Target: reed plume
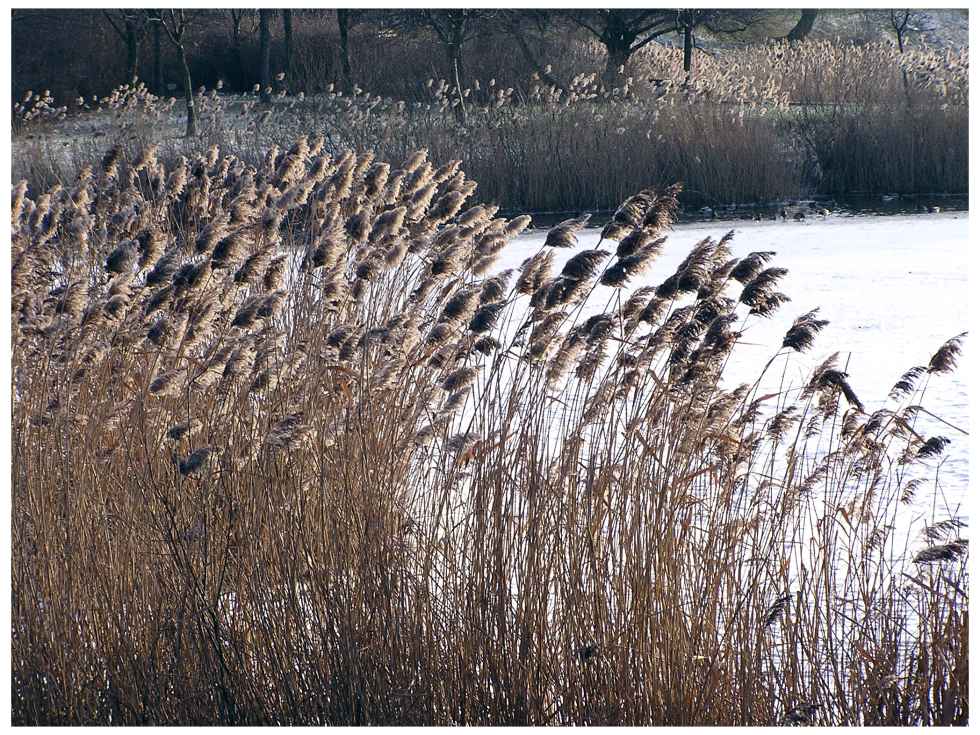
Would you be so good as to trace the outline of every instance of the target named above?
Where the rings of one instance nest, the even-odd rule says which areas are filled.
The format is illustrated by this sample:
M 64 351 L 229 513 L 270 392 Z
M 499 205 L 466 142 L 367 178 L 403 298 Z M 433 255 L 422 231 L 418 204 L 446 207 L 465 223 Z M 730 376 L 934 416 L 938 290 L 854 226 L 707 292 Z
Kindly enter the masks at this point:
M 737 236 L 699 242 L 677 266 L 669 287 L 616 292 L 661 253 L 680 188 L 647 189 L 624 202 L 602 233 L 618 250 L 579 249 L 557 271 L 555 247 L 576 245 L 586 218 L 565 221 L 518 269 L 501 272 L 497 260 L 530 219 L 497 217 L 497 207 L 470 203 L 472 184 L 457 161 L 442 165 L 420 150 L 398 167 L 308 137 L 245 159 L 212 148 L 176 161 L 163 151 L 113 153 L 110 172 L 40 194 L 15 186 L 12 231 L 11 710 L 15 723 L 386 724 L 947 724 L 967 720 L 968 549 L 959 525 L 930 517 L 923 547 L 908 549 L 893 527 L 897 510 L 944 482 L 946 438 L 923 433 L 926 387 L 956 365 L 958 336 L 924 367 L 905 375 L 897 399 L 915 390 L 915 402 L 865 414 L 834 354 L 798 386 L 793 352 L 811 349 L 826 323 L 814 310 L 797 318 L 763 363 L 758 383 L 730 387 L 725 367 L 760 314 L 779 307 L 781 270 L 763 253 L 736 260 Z M 762 384 L 777 355 L 786 361 L 778 393 Z M 885 705 L 868 694 L 868 683 L 894 674 Z M 589 80 L 577 80 L 574 94 L 591 95 Z

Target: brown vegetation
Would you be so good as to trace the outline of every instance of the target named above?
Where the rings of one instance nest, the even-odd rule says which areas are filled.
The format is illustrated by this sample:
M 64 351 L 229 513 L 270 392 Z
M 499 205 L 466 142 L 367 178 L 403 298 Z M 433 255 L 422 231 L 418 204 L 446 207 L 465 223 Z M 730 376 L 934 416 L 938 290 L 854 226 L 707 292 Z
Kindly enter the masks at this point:
M 272 81 L 276 94 L 272 105 L 259 105 L 258 96 L 231 97 L 201 88 L 194 99 L 200 138 L 176 140 L 175 100 L 158 99 L 141 84 L 120 88 L 106 98 L 77 100 L 83 112 L 61 123 L 67 111 L 48 96 L 34 96 L 15 107 L 14 177 L 27 179 L 40 188 L 71 181 L 85 162 L 103 154 L 107 140 L 131 140 L 131 154 L 148 144 L 161 144 L 160 156 L 169 162 L 219 143 L 253 165 L 271 143 L 287 147 L 299 135 L 323 134 L 332 153 L 349 148 L 395 161 L 422 147 L 439 159 L 460 158 L 485 198 L 510 211 L 609 209 L 641 187 L 684 179 L 687 204 L 767 202 L 814 192 L 830 195 L 890 193 L 963 193 L 967 191 L 968 55 L 908 49 L 903 54 L 887 44 L 852 45 L 817 41 L 744 48 L 699 60 L 697 76 L 688 77 L 680 51 L 649 45 L 634 54 L 632 72 L 608 90 L 595 74 L 579 74 L 558 88 L 539 76 L 518 87 L 505 87 L 493 79 L 477 80 L 462 89 L 444 80 L 428 79 L 410 99 L 385 98 L 355 86 L 349 95 L 333 89 L 316 96 L 286 94 L 285 81 Z M 300 45 L 294 63 L 303 63 Z
M 954 367 L 960 337 L 898 381 L 893 407 L 867 415 L 833 356 L 806 383 L 772 395 L 720 383 L 726 361 L 748 322 L 773 315 L 784 300 L 771 252 L 736 256 L 731 236 L 700 243 L 656 289 L 628 285 L 658 253 L 676 212 L 679 187 L 644 189 L 621 205 L 599 237 L 569 220 L 515 273 L 494 271 L 495 258 L 530 222 L 469 201 L 475 187 L 454 160 L 444 164 L 416 151 L 394 167 L 368 153 L 328 153 L 323 138 L 301 139 L 287 149 L 271 148 L 254 166 L 216 147 L 166 166 L 153 147 L 132 155 L 116 150 L 66 183 L 38 195 L 16 185 L 12 203 L 12 711 L 14 723 L 159 724 L 954 724 L 968 719 L 968 549 L 958 519 L 939 520 L 911 543 L 893 531 L 900 506 L 923 491 L 946 442 L 919 434 L 914 421 L 928 381 Z M 776 369 L 787 352 L 807 350 L 825 323 L 813 311 L 795 320 L 762 371 Z M 580 304 L 597 287 L 609 295 L 604 312 L 584 317 Z

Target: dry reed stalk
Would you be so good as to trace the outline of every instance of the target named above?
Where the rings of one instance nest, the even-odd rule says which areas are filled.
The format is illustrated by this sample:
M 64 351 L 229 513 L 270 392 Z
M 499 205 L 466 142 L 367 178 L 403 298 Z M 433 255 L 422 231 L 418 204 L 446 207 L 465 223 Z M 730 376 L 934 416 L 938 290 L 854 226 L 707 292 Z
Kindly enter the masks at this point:
M 721 386 L 725 361 L 740 339 L 733 325 L 776 309 L 781 270 L 758 252 L 733 263 L 730 237 L 697 244 L 664 289 L 618 290 L 658 253 L 675 214 L 678 188 L 647 189 L 625 202 L 602 231 L 622 247 L 613 265 L 597 247 L 572 254 L 557 278 L 550 246 L 513 273 L 482 274 L 529 221 L 497 219 L 494 207 L 464 207 L 472 188 L 456 161 L 439 168 L 421 151 L 394 170 L 369 155 L 342 154 L 327 161 L 321 143 L 270 150 L 255 169 L 214 150 L 170 167 L 161 156 L 154 169 L 168 189 L 164 197 L 141 179 L 154 157 L 113 153 L 73 206 L 56 190 L 43 202 L 15 187 L 12 452 L 12 717 L 18 723 L 345 724 L 929 724 L 965 722 L 967 714 L 967 548 L 956 523 L 933 519 L 924 549 L 913 555 L 893 531 L 896 508 L 924 491 L 948 439 L 922 437 L 911 427 L 922 400 L 866 416 L 833 357 L 779 397 Z M 775 355 L 809 348 L 824 324 L 812 311 L 794 321 Z M 900 384 L 900 401 L 927 370 L 936 381 L 954 366 L 961 335 Z M 583 317 L 578 301 L 602 282 L 615 290 L 603 311 Z M 575 247 L 585 221 L 573 220 L 547 241 Z M 90 235 L 85 250 L 74 249 L 80 227 Z

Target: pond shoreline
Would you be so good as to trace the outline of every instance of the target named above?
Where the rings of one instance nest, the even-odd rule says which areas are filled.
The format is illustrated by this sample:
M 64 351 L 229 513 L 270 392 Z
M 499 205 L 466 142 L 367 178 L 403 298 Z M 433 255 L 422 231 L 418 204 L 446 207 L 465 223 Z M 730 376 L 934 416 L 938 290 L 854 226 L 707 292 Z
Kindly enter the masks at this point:
M 745 203 L 722 205 L 714 208 L 693 206 L 681 207 L 676 222 L 686 224 L 731 221 L 777 221 L 783 219 L 781 214 L 784 209 L 789 220 L 798 212 L 804 215 L 803 219 L 821 220 L 829 216 L 903 216 L 944 212 L 969 213 L 969 194 L 923 193 L 888 196 L 858 196 L 843 198 L 816 195 L 808 198 L 788 199 L 764 203 Z M 498 216 L 511 217 L 526 214 L 532 218 L 532 228 L 548 228 L 567 218 L 573 218 L 588 211 L 595 223 L 612 216 L 614 210 L 601 209 L 530 211 L 513 209 L 499 211 Z M 822 215 L 819 210 L 828 210 Z

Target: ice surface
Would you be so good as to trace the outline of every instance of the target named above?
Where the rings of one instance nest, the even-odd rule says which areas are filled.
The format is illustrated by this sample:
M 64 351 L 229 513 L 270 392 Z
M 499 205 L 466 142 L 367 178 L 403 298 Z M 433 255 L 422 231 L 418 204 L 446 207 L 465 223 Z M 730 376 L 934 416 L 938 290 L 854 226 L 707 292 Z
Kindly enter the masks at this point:
M 869 411 L 888 405 L 887 394 L 902 373 L 914 365 L 925 365 L 944 341 L 968 329 L 968 212 L 958 213 L 883 217 L 865 216 L 830 217 L 797 222 L 718 222 L 677 225 L 670 234 L 662 255 L 644 273 L 630 281 L 625 293 L 644 285 L 657 285 L 672 273 L 693 245 L 705 237 L 721 238 L 730 228 L 736 230 L 731 246 L 735 256 L 766 249 L 778 252 L 769 265 L 789 268 L 789 275 L 780 282 L 780 289 L 793 299 L 768 320 L 753 318 L 724 373 L 726 387 L 754 381 L 765 362 L 778 350 L 784 334 L 796 316 L 820 306 L 820 316 L 831 321 L 809 353 L 774 362 L 761 389 L 777 388 L 786 366 L 785 379 L 797 385 L 807 380 L 814 366 L 836 350 L 847 367 L 850 383 Z M 951 440 L 941 475 L 942 502 L 950 505 L 947 512 L 937 506 L 937 513 L 966 515 L 966 509 L 955 507 L 964 500 L 968 481 L 969 436 L 921 415 L 916 425 L 926 435 L 942 434 Z M 969 432 L 968 385 L 969 336 L 955 374 L 932 376 L 922 405 L 952 424 Z M 542 246 L 546 231 L 537 231 L 518 238 L 502 253 L 498 268 L 517 267 Z M 582 311 L 584 315 L 604 311 L 613 289 L 600 286 L 594 291 Z M 579 249 L 598 246 L 598 229 L 580 232 L 578 249 L 558 252 L 557 268 Z M 601 247 L 615 251 L 615 242 L 605 242 Z

